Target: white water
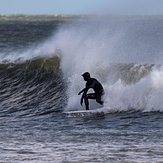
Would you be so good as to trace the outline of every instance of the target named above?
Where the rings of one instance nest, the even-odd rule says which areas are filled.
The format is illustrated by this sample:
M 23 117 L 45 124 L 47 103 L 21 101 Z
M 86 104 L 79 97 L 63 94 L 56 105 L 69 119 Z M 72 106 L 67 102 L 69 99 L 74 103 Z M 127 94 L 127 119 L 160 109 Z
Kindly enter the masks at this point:
M 157 64 L 160 63 L 161 53 L 157 54 L 158 60 L 154 57 L 149 54 L 145 53 L 147 50 L 145 47 L 143 52 L 136 47 L 132 47 L 133 51 L 130 52 L 131 44 L 127 47 L 123 47 L 129 50 L 127 52 L 126 50 L 119 52 L 122 47 L 123 42 L 126 37 L 125 35 L 130 33 L 130 31 L 127 33 L 123 26 L 115 30 L 109 24 L 105 22 L 104 24 L 96 25 L 92 23 L 84 25 L 79 26 L 71 25 L 69 27 L 61 29 L 58 34 L 54 38 L 55 44 L 62 52 L 62 58 L 61 67 L 64 73 L 66 79 L 68 79 L 68 98 L 69 96 L 67 109 L 73 109 L 77 110 L 84 109 L 79 106 L 80 98 L 77 94 L 85 85 L 85 83 L 82 78 L 81 74 L 86 71 L 90 72 L 92 76 L 98 79 L 103 84 L 105 91 L 105 98 L 104 96 L 105 103 L 104 108 L 109 111 L 117 111 L 128 110 L 133 109 L 143 111 L 163 111 L 162 96 L 163 98 L 163 70 L 161 66 L 155 66 L 148 75 L 145 75 L 139 80 L 135 83 L 129 84 L 124 83 L 121 79 L 117 80 L 114 82 L 111 80 L 120 72 L 112 72 L 112 76 L 108 73 L 113 70 L 111 68 L 110 63 L 136 63 L 140 64 L 147 63 L 153 63 Z M 137 72 L 136 77 L 143 73 L 144 66 L 142 65 Z M 101 107 L 95 103 L 91 103 L 91 108 L 96 108 Z M 132 71 L 137 70 L 137 68 L 134 64 Z M 140 42 L 145 45 L 144 41 Z

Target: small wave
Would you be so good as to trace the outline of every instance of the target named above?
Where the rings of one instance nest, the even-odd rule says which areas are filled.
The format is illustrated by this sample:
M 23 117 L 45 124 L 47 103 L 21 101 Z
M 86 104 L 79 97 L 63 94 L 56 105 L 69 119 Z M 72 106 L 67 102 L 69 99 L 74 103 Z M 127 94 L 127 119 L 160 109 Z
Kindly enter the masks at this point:
M 83 16 L 69 15 L 59 15 L 61 14 L 57 15 L 29 15 L 17 14 L 14 14 L 10 15 L 0 15 L 0 21 L 24 21 L 22 22 L 28 21 L 32 22 L 33 21 L 47 21 L 45 22 L 50 21 L 65 21 L 72 20 L 76 19 L 83 18 Z
M 110 83 L 114 83 L 118 81 L 119 80 L 123 81 L 126 84 L 133 84 L 137 82 L 146 76 L 152 71 L 154 67 L 160 67 L 159 65 L 151 64 L 146 64 L 128 63 L 112 63 L 110 64 L 104 65 L 100 67 L 95 71 L 95 75 L 100 78 L 101 81 L 106 82 L 106 81 Z M 109 82 L 108 80 L 109 78 Z

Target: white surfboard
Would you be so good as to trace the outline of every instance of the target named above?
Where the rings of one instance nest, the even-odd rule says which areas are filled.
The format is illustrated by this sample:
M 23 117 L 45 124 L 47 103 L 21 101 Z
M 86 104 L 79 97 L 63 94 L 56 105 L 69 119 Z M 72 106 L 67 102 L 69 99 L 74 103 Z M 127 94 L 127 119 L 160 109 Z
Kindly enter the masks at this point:
M 100 117 L 104 117 L 105 115 L 104 111 L 100 110 L 102 109 L 98 109 L 96 110 L 86 110 L 78 111 L 74 111 L 62 112 L 64 113 L 66 117 L 83 117 L 88 118 L 86 117 L 93 118 Z

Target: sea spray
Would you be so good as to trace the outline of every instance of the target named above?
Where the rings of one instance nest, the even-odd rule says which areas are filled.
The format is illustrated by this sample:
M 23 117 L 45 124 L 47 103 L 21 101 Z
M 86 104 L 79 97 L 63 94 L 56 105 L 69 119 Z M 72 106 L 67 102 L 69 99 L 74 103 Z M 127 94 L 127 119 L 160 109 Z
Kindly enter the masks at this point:
M 98 21 L 98 24 L 90 23 L 79 26 L 73 24 L 72 27 L 70 24 L 67 28 L 64 26 L 55 37 L 57 41 L 58 39 L 57 46 L 62 50 L 61 61 L 61 67 L 62 69 L 68 84 L 68 100 L 67 109 L 74 109 L 76 110 L 85 109 L 80 107 L 80 98 L 77 94 L 84 86 L 85 88 L 85 83 L 80 75 L 84 72 L 88 70 L 91 74 L 91 76 L 96 78 L 104 84 L 105 94 L 104 98 L 105 102 L 104 107 L 109 110 L 116 111 L 123 111 L 132 109 L 137 110 L 146 111 L 162 107 L 156 102 L 154 107 L 149 103 L 151 96 L 158 96 L 157 93 L 152 93 L 153 87 L 152 81 L 152 77 L 154 74 L 153 69 L 154 65 L 151 60 L 151 56 L 146 55 L 146 48 L 141 52 L 137 52 L 140 50 L 137 50 L 130 52 L 130 50 L 132 43 L 128 45 L 128 48 L 124 47 L 125 51 L 117 52 L 120 48 L 122 51 L 122 44 L 130 41 L 124 39 L 126 38 L 125 34 L 131 35 L 133 31 L 129 30 L 126 34 L 126 30 L 123 30 L 123 22 L 121 27 L 117 29 L 117 23 L 115 30 L 112 25 L 110 27 L 108 22 Z M 91 108 L 95 109 L 101 106 L 95 104 L 95 103 L 91 104 Z M 142 55 L 134 55 L 135 51 L 138 53 L 142 53 Z M 160 73 L 162 71 L 155 69 Z
M 92 77 L 96 78 L 103 84 L 105 91 L 104 99 L 105 101 L 104 107 L 114 111 L 119 111 L 132 109 L 144 111 L 157 110 L 161 110 L 161 101 L 162 93 L 161 89 L 155 89 L 152 81 L 158 81 L 161 87 L 161 79 L 162 69 L 160 68 L 162 63 L 162 47 L 160 43 L 162 41 L 161 32 L 159 29 L 159 36 L 157 31 L 161 25 L 159 21 L 151 19 L 144 21 L 144 18 L 134 19 L 127 18 L 119 19 L 107 19 L 97 20 L 98 19 L 90 20 L 83 20 L 71 22 L 72 23 L 67 22 L 59 27 L 59 29 L 45 41 L 40 42 L 39 44 L 35 44 L 29 48 L 22 51 L 23 49 L 6 54 L 0 56 L 1 63 L 5 60 L 13 62 L 27 60 L 39 57 L 47 57 L 58 56 L 61 62 L 60 67 L 63 73 L 65 81 L 67 82 L 67 89 L 66 93 L 68 100 L 66 109 L 76 109 L 74 110 L 86 109 L 80 107 L 80 96 L 77 95 L 80 90 L 85 87 L 85 83 L 80 75 L 86 71 L 90 72 Z M 90 104 L 93 109 L 101 107 L 94 102 Z M 155 23 L 151 23 L 153 20 Z

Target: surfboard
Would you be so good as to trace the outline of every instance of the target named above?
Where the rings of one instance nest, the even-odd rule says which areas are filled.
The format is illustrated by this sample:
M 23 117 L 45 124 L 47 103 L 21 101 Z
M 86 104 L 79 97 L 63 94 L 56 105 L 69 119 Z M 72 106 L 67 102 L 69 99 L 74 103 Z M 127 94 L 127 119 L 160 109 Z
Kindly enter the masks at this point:
M 80 117 L 89 118 L 104 117 L 105 115 L 105 114 L 102 110 L 98 109 L 99 110 L 87 110 L 77 111 L 73 111 L 63 112 L 66 117 Z

